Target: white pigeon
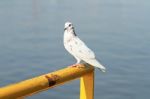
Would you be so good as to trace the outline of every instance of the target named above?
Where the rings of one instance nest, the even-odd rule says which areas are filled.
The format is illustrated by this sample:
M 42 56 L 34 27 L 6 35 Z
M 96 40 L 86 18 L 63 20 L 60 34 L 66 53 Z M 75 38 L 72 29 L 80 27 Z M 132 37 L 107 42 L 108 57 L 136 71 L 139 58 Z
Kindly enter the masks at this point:
M 100 69 L 101 71 L 105 72 L 105 67 L 98 62 L 95 57 L 95 55 L 93 51 L 87 47 L 83 41 L 79 39 L 75 32 L 73 25 L 71 22 L 67 22 L 65 23 L 64 32 L 64 46 L 67 51 L 72 55 L 74 56 L 77 61 L 76 65 L 77 64 L 78 64 L 82 61 L 83 61 L 91 65 Z

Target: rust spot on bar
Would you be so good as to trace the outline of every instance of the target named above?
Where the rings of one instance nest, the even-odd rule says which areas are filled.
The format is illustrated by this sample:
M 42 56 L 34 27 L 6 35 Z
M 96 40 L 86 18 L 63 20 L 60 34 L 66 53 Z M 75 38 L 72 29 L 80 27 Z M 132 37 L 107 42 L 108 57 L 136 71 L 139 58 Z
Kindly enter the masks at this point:
M 50 87 L 56 84 L 56 82 L 59 78 L 59 76 L 57 75 L 51 74 L 51 76 L 45 75 L 45 77 L 48 81 L 49 83 L 49 87 Z

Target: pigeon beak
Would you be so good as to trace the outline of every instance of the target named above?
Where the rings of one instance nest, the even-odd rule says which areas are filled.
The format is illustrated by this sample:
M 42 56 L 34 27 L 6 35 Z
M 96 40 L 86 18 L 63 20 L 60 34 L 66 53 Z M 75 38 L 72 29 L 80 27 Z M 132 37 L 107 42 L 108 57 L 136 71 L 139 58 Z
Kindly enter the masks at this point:
M 66 28 L 64 28 L 64 31 L 68 29 Z M 74 30 L 74 27 L 70 28 Z
M 74 29 L 74 27 L 71 28 Z
M 64 28 L 64 31 L 68 29 L 66 28 Z

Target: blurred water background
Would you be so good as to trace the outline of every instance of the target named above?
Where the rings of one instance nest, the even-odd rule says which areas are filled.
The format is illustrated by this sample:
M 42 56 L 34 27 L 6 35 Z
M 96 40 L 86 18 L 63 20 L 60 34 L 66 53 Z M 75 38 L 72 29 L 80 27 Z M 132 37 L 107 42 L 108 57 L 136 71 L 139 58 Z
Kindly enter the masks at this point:
M 63 68 L 76 62 L 74 58 L 70 55 L 66 51 L 63 46 L 63 30 L 65 21 L 70 21 L 74 24 L 76 31 L 77 35 L 94 51 L 98 59 L 105 65 L 107 69 L 107 73 L 104 74 L 96 70 L 95 85 L 95 99 L 146 99 L 150 97 L 150 0 L 79 0 L 11 0 L 1 0 L 0 3 L 0 87 L 39 75 L 57 70 Z M 79 81 L 77 80 L 70 83 L 32 96 L 26 99 L 61 99 L 79 99 Z

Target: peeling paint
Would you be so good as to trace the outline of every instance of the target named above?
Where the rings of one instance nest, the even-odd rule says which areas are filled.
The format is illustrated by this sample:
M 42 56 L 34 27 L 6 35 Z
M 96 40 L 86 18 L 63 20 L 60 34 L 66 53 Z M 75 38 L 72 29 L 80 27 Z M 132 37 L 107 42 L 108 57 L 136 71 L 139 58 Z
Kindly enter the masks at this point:
M 45 75 L 45 78 L 48 80 L 49 86 L 50 87 L 56 84 L 57 80 L 59 80 L 59 76 L 57 75 L 51 74 L 51 76 Z

